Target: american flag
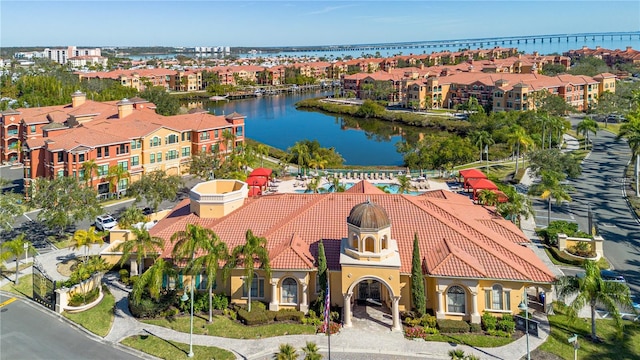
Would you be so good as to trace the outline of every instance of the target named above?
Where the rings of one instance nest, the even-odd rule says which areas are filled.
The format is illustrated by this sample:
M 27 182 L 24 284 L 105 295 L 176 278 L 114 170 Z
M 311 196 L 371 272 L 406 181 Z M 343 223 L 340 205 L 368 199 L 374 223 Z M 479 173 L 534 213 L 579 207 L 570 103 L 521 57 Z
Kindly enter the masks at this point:
M 330 318 L 330 291 L 329 282 L 327 282 L 327 286 L 325 299 L 324 320 L 325 331 L 330 332 L 329 328 Z

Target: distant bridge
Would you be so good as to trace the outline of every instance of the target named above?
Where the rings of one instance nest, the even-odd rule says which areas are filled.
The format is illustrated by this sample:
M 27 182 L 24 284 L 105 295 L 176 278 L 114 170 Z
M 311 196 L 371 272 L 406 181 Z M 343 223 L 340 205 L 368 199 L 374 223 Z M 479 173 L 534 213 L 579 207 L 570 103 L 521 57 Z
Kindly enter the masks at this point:
M 450 40 L 442 40 L 390 43 L 347 45 L 323 46 L 287 47 L 280 49 L 284 51 L 307 52 L 330 51 L 372 51 L 404 49 L 420 49 L 449 47 L 458 48 L 528 44 L 562 42 L 595 41 L 599 39 L 603 40 L 626 39 L 632 40 L 636 39 L 640 40 L 640 31 L 632 31 L 630 32 L 609 32 L 566 34 L 538 35 L 516 36 L 481 38 Z

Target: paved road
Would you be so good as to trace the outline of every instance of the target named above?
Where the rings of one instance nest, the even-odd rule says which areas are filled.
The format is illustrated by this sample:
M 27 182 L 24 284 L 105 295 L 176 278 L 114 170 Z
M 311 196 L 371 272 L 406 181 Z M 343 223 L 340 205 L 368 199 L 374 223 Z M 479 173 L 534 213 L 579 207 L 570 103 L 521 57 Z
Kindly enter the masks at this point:
M 27 305 L 20 299 L 0 307 L 0 359 L 44 359 L 51 360 L 62 359 L 66 360 L 77 359 L 103 359 L 107 360 L 116 359 L 131 360 L 139 358 L 121 350 L 110 344 L 97 341 L 82 331 L 62 321 L 53 314 L 44 309 L 38 309 L 36 304 Z M 10 298 L 0 294 L 0 304 Z
M 640 294 L 640 225 L 631 211 L 623 195 L 623 179 L 625 168 L 630 158 L 630 151 L 625 141 L 615 141 L 615 135 L 601 129 L 593 139 L 594 145 L 591 154 L 584 160 L 582 174 L 579 178 L 570 180 L 570 184 L 576 189 L 572 196 L 573 201 L 569 203 L 564 203 L 560 206 L 552 205 L 551 221 L 562 219 L 577 223 L 582 231 L 588 232 L 587 208 L 591 207 L 595 225 L 605 240 L 604 248 L 605 255 L 613 267 L 624 275 L 634 293 Z M 547 203 L 539 200 L 533 200 L 536 211 L 536 222 L 543 227 L 547 222 Z M 571 122 L 574 127 L 581 119 L 572 118 Z

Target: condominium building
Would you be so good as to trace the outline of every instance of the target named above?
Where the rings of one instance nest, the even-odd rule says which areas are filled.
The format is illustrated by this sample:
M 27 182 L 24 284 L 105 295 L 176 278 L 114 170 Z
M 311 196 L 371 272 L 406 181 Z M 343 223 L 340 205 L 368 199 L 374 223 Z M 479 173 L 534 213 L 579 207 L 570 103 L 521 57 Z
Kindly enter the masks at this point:
M 2 112 L 0 127 L 0 161 L 5 162 L 23 162 L 25 170 L 25 186 L 29 187 L 31 180 L 43 177 L 71 176 L 88 181 L 102 194 L 125 191 L 130 181 L 136 181 L 145 173 L 156 170 L 161 170 L 169 174 L 181 175 L 188 171 L 191 155 L 201 152 L 219 151 L 225 153 L 245 142 L 244 116 L 234 113 L 224 116 L 213 116 L 204 111 L 174 116 L 162 116 L 155 113 L 155 106 L 144 99 L 137 98 L 106 102 L 87 101 L 85 93 L 77 92 L 72 95 L 72 103 L 67 105 L 13 110 Z M 110 186 L 111 180 L 109 169 L 116 165 L 129 174 L 115 186 Z M 89 169 L 85 164 L 92 160 L 96 166 L 88 176 L 85 172 Z M 233 141 L 223 139 L 225 131 L 234 134 Z

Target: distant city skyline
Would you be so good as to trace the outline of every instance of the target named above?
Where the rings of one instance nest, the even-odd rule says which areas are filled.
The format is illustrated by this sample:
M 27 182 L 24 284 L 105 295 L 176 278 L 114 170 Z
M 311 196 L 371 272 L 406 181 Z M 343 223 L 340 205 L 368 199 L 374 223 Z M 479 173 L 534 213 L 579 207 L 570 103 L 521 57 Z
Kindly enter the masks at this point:
M 640 1 L 481 1 L 275 1 L 267 0 L 245 1 L 162 1 L 140 0 L 136 1 L 86 0 L 60 1 L 1 0 L 0 45 L 4 47 L 21 46 L 182 46 L 187 47 L 204 46 L 259 47 L 341 45 L 509 36 L 566 33 L 632 31 L 640 31 Z

